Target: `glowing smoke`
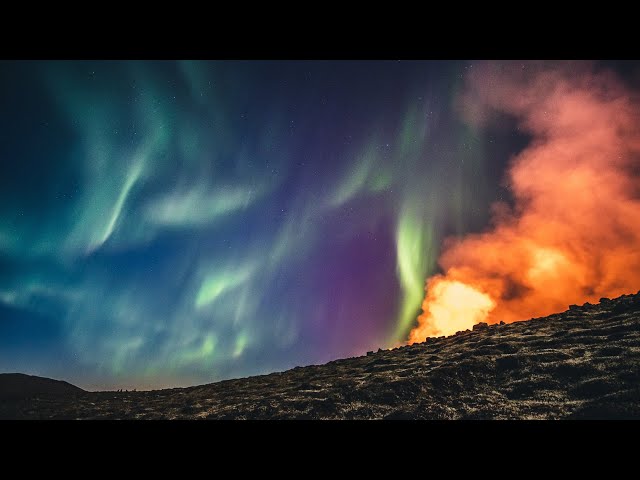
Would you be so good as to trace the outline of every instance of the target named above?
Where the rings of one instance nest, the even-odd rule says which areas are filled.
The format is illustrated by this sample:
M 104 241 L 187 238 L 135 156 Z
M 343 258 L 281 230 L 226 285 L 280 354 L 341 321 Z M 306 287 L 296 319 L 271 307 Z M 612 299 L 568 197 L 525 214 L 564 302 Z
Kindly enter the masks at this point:
M 482 321 L 490 323 L 516 321 L 564 310 L 571 303 L 597 302 L 601 296 L 614 297 L 640 288 L 640 104 L 637 96 L 610 73 L 595 73 L 589 65 L 573 63 L 552 69 L 535 64 L 513 65 L 503 68 L 485 64 L 468 77 L 468 87 L 460 103 L 462 112 L 473 125 L 486 124 L 497 110 L 516 116 L 520 128 L 532 137 L 530 144 L 510 162 L 506 180 L 514 199 L 513 207 L 500 202 L 494 206 L 492 227 L 483 233 L 469 235 L 458 241 L 449 239 L 439 260 L 444 274 L 429 278 L 418 326 L 411 331 L 409 343 L 423 341 L 427 336 L 448 335 Z

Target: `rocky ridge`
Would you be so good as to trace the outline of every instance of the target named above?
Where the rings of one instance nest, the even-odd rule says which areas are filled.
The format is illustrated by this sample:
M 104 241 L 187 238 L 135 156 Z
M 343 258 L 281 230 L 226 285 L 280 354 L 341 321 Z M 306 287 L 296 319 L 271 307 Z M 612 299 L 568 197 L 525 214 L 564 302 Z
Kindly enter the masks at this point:
M 639 293 L 612 299 L 602 298 L 598 304 L 571 305 L 567 311 L 546 317 L 508 324 L 477 324 L 472 331 L 459 332 L 449 337 L 431 338 L 423 343 L 369 353 L 365 356 L 338 360 L 322 365 L 298 367 L 288 371 L 191 387 L 141 392 L 77 392 L 72 396 L 38 395 L 17 399 L 0 399 L 0 418 L 53 419 L 529 419 L 640 418 L 640 297 Z

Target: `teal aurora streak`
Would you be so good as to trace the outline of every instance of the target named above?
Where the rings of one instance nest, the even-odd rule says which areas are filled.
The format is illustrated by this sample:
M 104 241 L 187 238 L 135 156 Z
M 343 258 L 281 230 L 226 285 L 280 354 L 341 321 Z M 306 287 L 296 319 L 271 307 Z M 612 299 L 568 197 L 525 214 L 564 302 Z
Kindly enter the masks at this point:
M 434 272 L 443 236 L 479 228 L 486 222 L 487 206 L 500 190 L 487 179 L 489 151 L 495 135 L 466 126 L 455 110 L 455 97 L 468 62 L 130 62 L 3 62 L 2 166 L 0 218 L 0 305 L 3 317 L 0 368 L 65 378 L 86 388 L 143 388 L 184 385 L 272 371 L 354 355 L 403 341 L 419 312 L 426 277 Z

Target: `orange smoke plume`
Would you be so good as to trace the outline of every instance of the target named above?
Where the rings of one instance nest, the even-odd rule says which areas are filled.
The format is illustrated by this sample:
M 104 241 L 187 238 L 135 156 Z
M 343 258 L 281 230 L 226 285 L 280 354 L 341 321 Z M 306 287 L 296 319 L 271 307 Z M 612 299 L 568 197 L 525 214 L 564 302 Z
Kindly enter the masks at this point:
M 429 278 L 418 326 L 410 332 L 409 343 L 424 341 L 426 337 L 452 334 L 482 321 L 490 323 L 509 322 L 547 315 L 567 308 L 572 303 L 597 302 L 601 296 L 613 297 L 638 290 L 640 285 L 640 103 L 637 96 L 612 74 L 593 72 L 588 64 L 569 64 L 552 70 L 533 64 L 518 64 L 516 68 L 497 69 L 485 64 L 468 78 L 467 89 L 460 104 L 469 121 L 478 124 L 489 121 L 493 112 L 500 111 L 513 115 L 519 120 L 520 128 L 531 135 L 532 140 L 526 149 L 513 158 L 508 169 L 506 181 L 514 197 L 514 205 L 493 204 L 492 226 L 487 232 L 468 235 L 461 240 L 447 239 L 439 262 L 444 274 Z

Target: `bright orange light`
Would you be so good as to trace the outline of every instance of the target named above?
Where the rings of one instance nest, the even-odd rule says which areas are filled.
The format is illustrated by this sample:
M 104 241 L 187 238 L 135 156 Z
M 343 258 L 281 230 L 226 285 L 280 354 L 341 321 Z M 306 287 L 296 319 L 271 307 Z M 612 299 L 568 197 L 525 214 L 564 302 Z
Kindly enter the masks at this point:
M 435 336 L 450 335 L 462 330 L 471 329 L 473 325 L 484 320 L 488 314 L 495 306 L 495 302 L 487 295 L 469 286 L 457 281 L 450 281 L 440 277 L 433 277 L 430 282 L 427 296 L 424 301 L 423 306 L 424 313 L 419 317 L 419 326 L 411 332 L 409 344 L 423 341 L 428 336 Z
M 489 109 L 497 109 L 515 115 L 524 129 L 534 136 L 531 144 L 512 160 L 507 179 L 516 203 L 512 209 L 503 204 L 495 205 L 492 227 L 484 233 L 468 235 L 460 241 L 448 240 L 439 261 L 444 273 L 429 279 L 418 326 L 410 333 L 409 343 L 422 341 L 428 336 L 451 334 L 480 322 L 510 322 L 546 315 L 566 309 L 569 304 L 597 303 L 600 297 L 614 297 L 640 289 L 640 99 L 610 75 L 584 72 L 539 71 L 473 68 L 464 104 L 475 122 L 483 122 Z

